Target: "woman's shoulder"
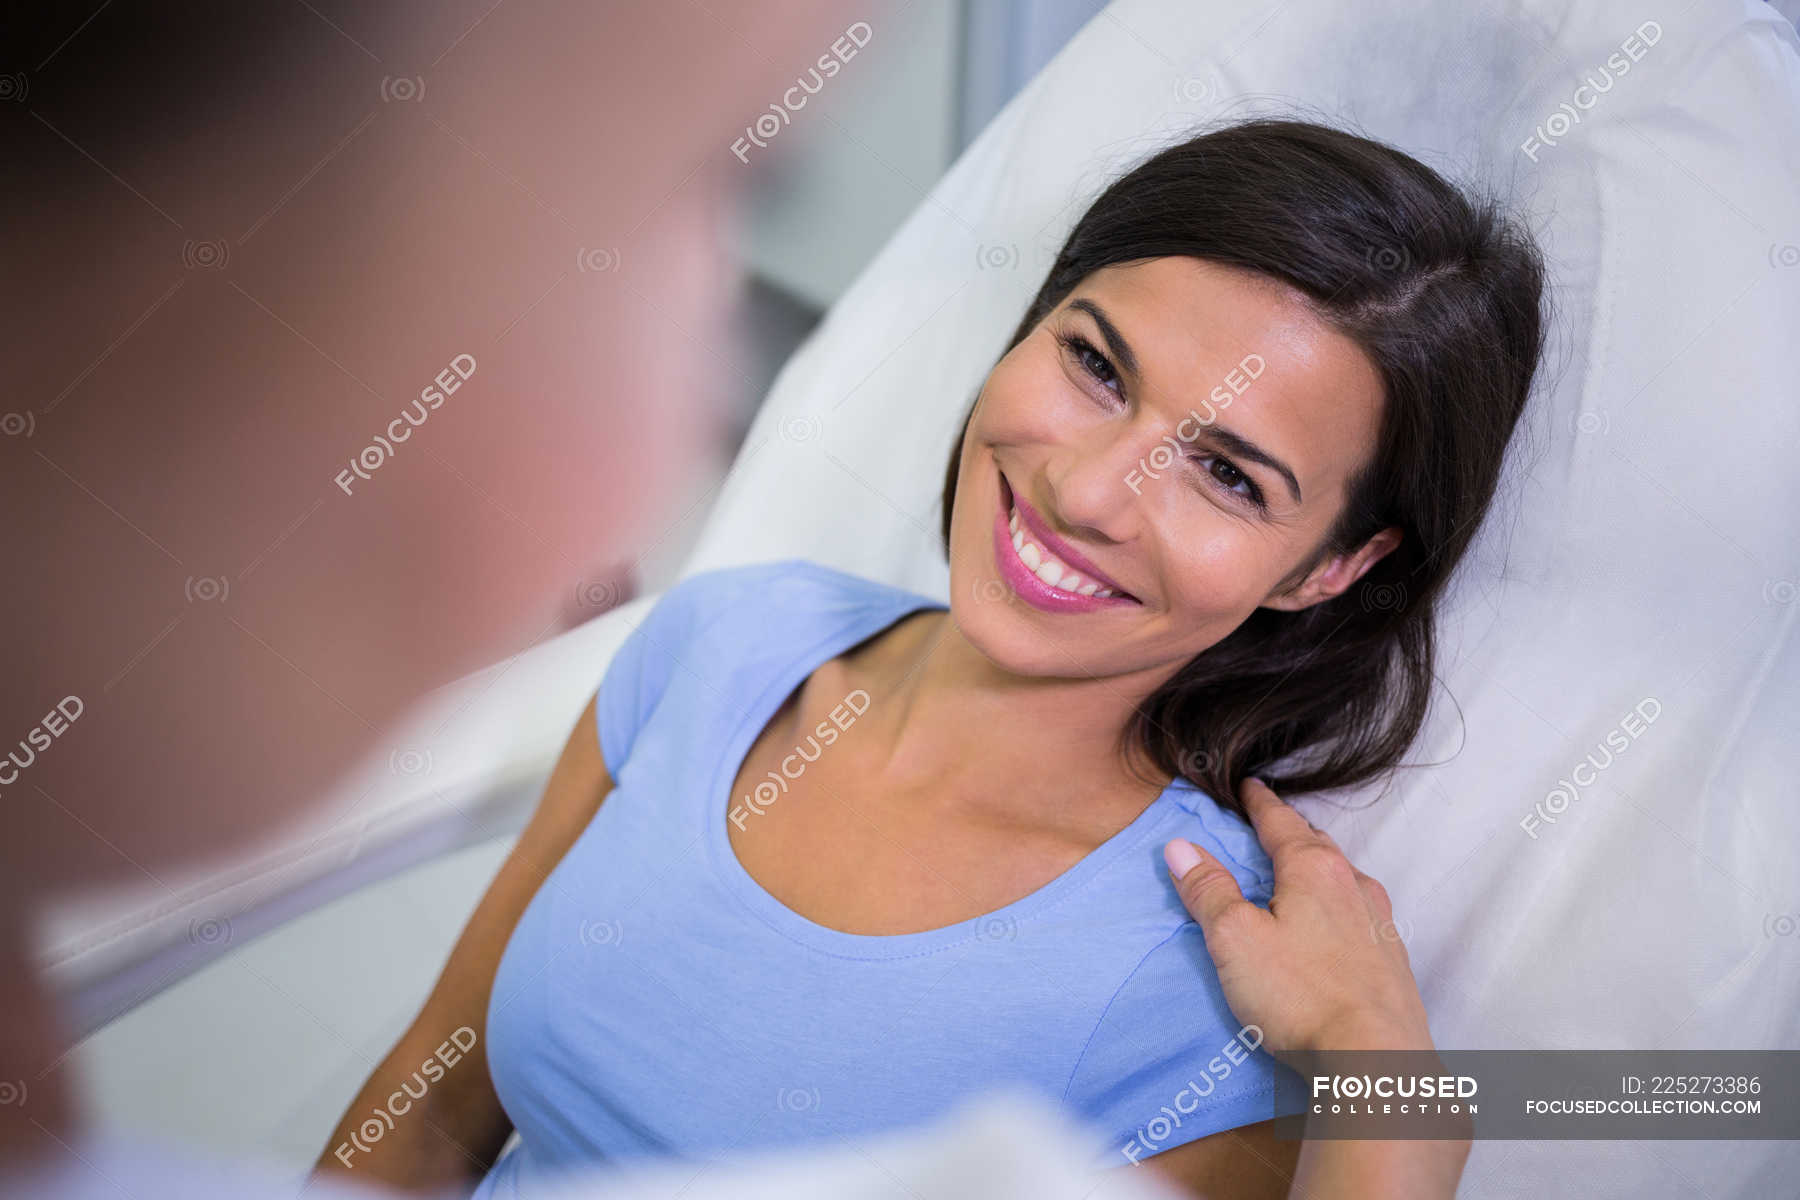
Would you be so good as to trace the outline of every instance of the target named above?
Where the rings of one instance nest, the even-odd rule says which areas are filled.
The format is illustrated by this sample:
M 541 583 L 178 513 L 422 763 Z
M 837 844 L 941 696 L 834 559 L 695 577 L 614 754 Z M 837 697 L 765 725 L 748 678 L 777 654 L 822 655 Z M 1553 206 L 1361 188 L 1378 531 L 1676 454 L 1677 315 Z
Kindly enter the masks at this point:
M 708 568 L 689 575 L 682 583 L 708 581 L 704 586 L 729 586 L 753 583 L 792 588 L 806 588 L 863 595 L 887 596 L 907 591 L 895 585 L 869 578 L 802 556 L 789 557 Z
M 1263 1046 L 1263 1029 L 1238 1018 L 1229 1007 L 1200 927 L 1187 920 L 1145 952 L 1106 1003 L 1075 1064 L 1065 1089 L 1065 1101 L 1106 1136 L 1098 1165 L 1134 1163 L 1200 1137 L 1298 1111 L 1298 1078 Z
M 1287 1070 L 1262 1047 L 1262 1030 L 1237 1018 L 1226 1001 L 1203 932 L 1182 903 L 1162 861 L 1161 846 L 1174 837 L 1186 838 L 1210 852 L 1233 874 L 1247 900 L 1265 908 L 1272 893 L 1273 869 L 1247 821 L 1184 779 L 1176 779 L 1164 793 L 1168 811 L 1130 865 L 1136 879 L 1131 895 L 1154 894 L 1154 914 L 1124 923 L 1129 954 L 1070 1075 L 1064 1098 L 1092 1125 L 1106 1134 L 1098 1166 L 1134 1163 L 1197 1138 L 1295 1110 L 1295 1090 L 1277 1096 L 1277 1086 Z
M 1165 839 L 1181 837 L 1193 842 L 1209 852 L 1231 871 L 1248 899 L 1266 906 L 1273 889 L 1273 864 L 1248 820 L 1184 778 L 1176 777 L 1164 794 L 1178 812 Z
M 1102 957 L 1121 978 L 1155 954 L 1164 969 L 1195 969 L 1209 975 L 1210 962 L 1164 945 L 1201 932 L 1183 902 L 1164 860 L 1163 847 L 1172 839 L 1185 838 L 1209 853 L 1233 875 L 1244 898 L 1265 910 L 1273 893 L 1273 866 L 1248 823 L 1187 780 L 1177 776 L 1133 825 L 1142 830 L 1118 835 L 1114 851 L 1093 856 L 1102 862 L 1080 905 L 1058 911 L 1059 935 L 1078 946 L 1077 955 Z
M 754 627 L 770 634 L 783 628 L 814 630 L 818 620 L 912 599 L 916 594 L 892 584 L 859 576 L 803 557 L 788 558 L 708 568 L 686 575 L 668 588 L 659 602 L 693 615 L 704 626 Z

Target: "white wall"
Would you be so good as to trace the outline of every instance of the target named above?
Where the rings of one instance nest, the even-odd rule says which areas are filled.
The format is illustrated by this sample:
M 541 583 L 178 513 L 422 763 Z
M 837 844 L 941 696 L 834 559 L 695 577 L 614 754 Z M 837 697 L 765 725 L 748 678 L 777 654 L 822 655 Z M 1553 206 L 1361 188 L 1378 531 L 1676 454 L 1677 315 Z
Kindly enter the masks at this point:
M 873 9 L 865 19 L 872 30 L 866 45 L 817 91 L 763 149 L 749 151 L 750 188 L 737 232 L 750 270 L 819 311 L 828 307 L 936 182 L 952 160 L 957 122 L 958 56 L 961 4 L 956 0 L 915 0 Z M 796 63 L 797 78 L 808 66 Z

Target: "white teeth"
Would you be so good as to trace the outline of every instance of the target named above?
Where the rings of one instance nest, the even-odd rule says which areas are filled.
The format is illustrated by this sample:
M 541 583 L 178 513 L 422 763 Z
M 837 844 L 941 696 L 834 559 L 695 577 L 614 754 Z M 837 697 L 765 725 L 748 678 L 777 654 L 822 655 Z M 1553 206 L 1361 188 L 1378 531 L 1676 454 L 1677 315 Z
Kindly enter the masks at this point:
M 1113 589 L 1101 586 L 1092 580 L 1084 580 L 1082 576 L 1066 567 L 1036 544 L 1026 539 L 1020 527 L 1020 517 L 1016 506 L 1011 509 L 1008 526 L 1012 531 L 1012 543 L 1019 557 L 1038 578 L 1053 587 L 1078 594 L 1103 598 L 1118 594 Z

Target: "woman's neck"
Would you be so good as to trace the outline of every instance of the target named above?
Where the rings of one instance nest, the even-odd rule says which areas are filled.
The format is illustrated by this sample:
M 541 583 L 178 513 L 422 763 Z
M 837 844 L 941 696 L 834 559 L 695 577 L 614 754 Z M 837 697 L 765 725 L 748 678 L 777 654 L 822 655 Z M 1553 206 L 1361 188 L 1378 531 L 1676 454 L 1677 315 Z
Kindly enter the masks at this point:
M 874 766 L 888 786 L 930 788 L 952 775 L 974 784 L 962 794 L 977 796 L 992 815 L 1056 818 L 1058 805 L 1067 807 L 1066 815 L 1096 816 L 1095 796 L 1117 797 L 1122 811 L 1139 811 L 1171 778 L 1142 764 L 1133 773 L 1119 755 L 1118 734 L 1150 689 L 1140 680 L 1135 687 L 1123 678 L 1024 676 L 1002 670 L 965 638 L 947 609 L 904 621 L 892 637 L 882 639 L 850 670 L 871 697 L 872 731 L 880 736 Z M 1018 780 L 1035 786 L 1024 788 L 1002 786 Z

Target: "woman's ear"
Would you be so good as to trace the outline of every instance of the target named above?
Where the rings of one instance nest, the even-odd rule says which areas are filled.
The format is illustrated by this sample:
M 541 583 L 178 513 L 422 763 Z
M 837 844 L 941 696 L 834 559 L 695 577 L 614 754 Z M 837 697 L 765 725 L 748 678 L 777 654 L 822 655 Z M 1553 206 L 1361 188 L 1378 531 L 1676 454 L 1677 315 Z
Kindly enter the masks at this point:
M 1378 561 L 1400 544 L 1404 533 L 1398 526 L 1388 526 L 1371 537 L 1353 553 L 1331 555 L 1316 566 L 1301 583 L 1289 589 L 1269 595 L 1262 606 L 1287 611 L 1297 611 L 1337 596 L 1349 588 Z

